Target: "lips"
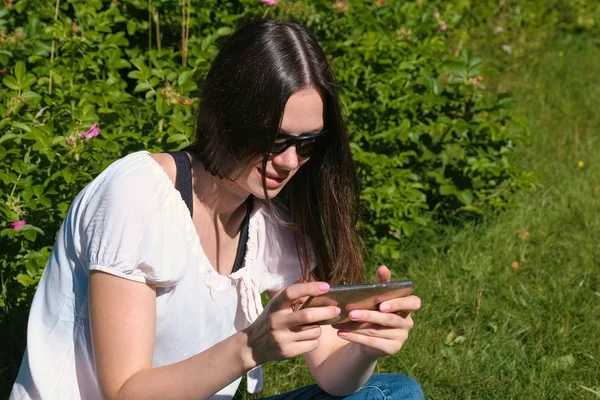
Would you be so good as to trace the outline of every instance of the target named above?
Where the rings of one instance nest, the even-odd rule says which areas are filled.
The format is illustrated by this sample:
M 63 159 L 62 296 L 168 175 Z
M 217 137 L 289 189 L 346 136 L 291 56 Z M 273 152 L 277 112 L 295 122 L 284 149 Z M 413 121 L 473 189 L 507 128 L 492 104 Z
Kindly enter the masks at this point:
M 268 174 L 270 173 L 265 174 L 262 170 L 263 169 L 258 168 L 259 172 L 266 178 L 267 188 L 272 189 L 279 187 L 280 185 L 284 183 L 287 178 L 287 176 L 282 176 L 275 174 Z
M 276 176 L 270 175 L 266 175 L 267 178 L 275 180 L 279 180 L 283 181 L 287 178 L 285 177 Z

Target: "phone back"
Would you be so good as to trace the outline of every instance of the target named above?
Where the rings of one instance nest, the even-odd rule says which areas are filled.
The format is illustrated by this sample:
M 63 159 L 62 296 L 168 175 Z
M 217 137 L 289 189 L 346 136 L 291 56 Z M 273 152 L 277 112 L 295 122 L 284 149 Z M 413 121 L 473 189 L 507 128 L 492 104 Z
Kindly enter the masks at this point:
M 302 305 L 301 309 L 311 307 L 338 306 L 341 310 L 340 314 L 335 318 L 320 322 L 319 325 L 325 325 L 345 322 L 350 320 L 348 315 L 351 310 L 373 310 L 377 308 L 380 303 L 394 298 L 405 297 L 411 294 L 414 289 L 414 282 L 407 280 L 405 281 L 395 281 L 380 283 L 354 285 L 336 286 L 332 286 L 327 294 L 310 298 Z

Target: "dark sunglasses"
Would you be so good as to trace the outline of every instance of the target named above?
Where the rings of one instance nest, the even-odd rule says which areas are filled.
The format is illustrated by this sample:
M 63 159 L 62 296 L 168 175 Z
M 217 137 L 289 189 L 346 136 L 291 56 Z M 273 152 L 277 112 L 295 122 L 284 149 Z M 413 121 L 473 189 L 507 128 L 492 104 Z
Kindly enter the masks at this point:
M 327 132 L 324 130 L 315 134 L 304 134 L 297 136 L 282 133 L 278 133 L 277 137 L 269 153 L 272 155 L 280 154 L 287 150 L 291 146 L 295 146 L 298 156 L 303 157 L 309 157 L 314 150 L 318 141 Z

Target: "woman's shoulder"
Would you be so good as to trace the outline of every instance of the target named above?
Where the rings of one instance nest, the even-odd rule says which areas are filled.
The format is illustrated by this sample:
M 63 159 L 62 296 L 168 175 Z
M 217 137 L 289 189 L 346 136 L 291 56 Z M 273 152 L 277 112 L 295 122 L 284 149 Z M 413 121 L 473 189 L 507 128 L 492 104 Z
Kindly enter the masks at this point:
M 136 152 L 117 160 L 108 167 L 83 191 L 80 199 L 76 201 L 67 219 L 73 222 L 72 231 L 76 233 L 74 239 L 80 249 L 80 256 L 89 270 L 97 269 L 129 279 L 159 285 L 172 285 L 180 279 L 185 269 L 185 263 L 194 230 L 187 221 L 190 215 L 168 175 L 168 162 L 159 156 L 159 160 L 147 152 Z M 167 164 L 165 169 L 159 161 Z
M 169 178 L 174 185 L 175 183 L 177 170 L 174 158 L 170 154 L 166 153 L 148 153 L 149 157 L 162 168 L 164 172 Z
M 168 154 L 155 155 L 145 151 L 139 151 L 125 156 L 113 162 L 84 189 L 81 200 L 85 203 L 96 200 L 104 203 L 117 202 L 121 207 L 133 202 L 140 204 L 147 203 L 157 196 L 169 192 L 169 185 L 174 188 L 170 174 L 176 174 L 170 170 L 175 167 L 168 164 Z
M 132 186 L 137 189 L 141 189 L 145 186 L 149 188 L 155 186 L 155 182 L 163 179 L 168 172 L 168 163 L 166 159 L 167 154 L 160 154 L 160 157 L 147 151 L 138 151 L 127 155 L 111 163 L 94 181 L 99 186 L 122 185 Z
M 139 151 L 125 156 L 113 162 L 99 175 L 82 190 L 73 203 L 70 217 L 84 226 L 100 217 L 136 221 L 139 225 L 146 224 L 157 225 L 160 221 L 165 222 L 166 217 L 172 218 L 180 214 L 186 215 L 185 205 L 179 204 L 181 200 L 173 183 L 174 179 L 174 164 L 170 165 L 166 154 L 154 155 L 146 151 Z M 168 209 L 172 211 L 165 214 Z

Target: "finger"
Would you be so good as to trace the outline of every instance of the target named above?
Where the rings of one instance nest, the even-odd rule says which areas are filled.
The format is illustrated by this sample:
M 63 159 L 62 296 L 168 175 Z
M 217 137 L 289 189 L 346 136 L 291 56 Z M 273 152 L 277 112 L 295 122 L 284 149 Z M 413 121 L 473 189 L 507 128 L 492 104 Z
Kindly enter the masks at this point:
M 352 331 L 356 332 L 360 331 L 374 328 L 381 329 L 400 329 L 409 330 L 414 327 L 414 322 L 411 315 L 407 317 L 398 317 L 395 326 L 391 327 L 379 324 L 375 324 L 370 322 L 356 321 L 345 322 L 340 324 L 334 324 L 331 326 L 335 329 L 338 329 Z
M 315 339 L 311 340 L 308 340 L 296 342 L 294 343 L 292 348 L 284 354 L 284 358 L 290 358 L 307 353 L 316 349 L 319 345 L 319 340 Z
M 302 341 L 318 339 L 322 333 L 321 327 L 317 325 L 298 327 L 299 328 L 307 328 L 305 329 L 299 329 L 296 331 L 292 331 L 291 335 L 290 337 L 292 341 Z
M 383 338 L 368 336 L 352 332 L 344 331 L 338 331 L 338 336 L 348 341 L 370 347 L 378 350 L 388 355 L 394 354 L 398 352 L 401 348 L 405 340 L 391 340 Z
M 286 316 L 284 324 L 289 327 L 314 324 L 321 321 L 325 321 L 336 317 L 341 311 L 339 307 L 331 306 L 327 306 L 323 307 L 313 307 L 304 309 L 290 314 Z
M 383 327 L 383 326 L 366 323 L 354 323 L 356 325 L 352 325 L 353 323 L 347 323 L 347 326 L 339 329 L 338 330 L 350 332 L 357 334 L 391 340 L 398 340 L 407 337 L 408 329 L 400 329 Z
M 391 278 L 391 273 L 389 269 L 384 265 L 381 265 L 377 270 L 376 275 L 377 278 L 377 282 L 388 282 Z
M 394 313 L 384 313 L 377 311 L 357 310 L 353 310 L 349 315 L 352 321 L 365 322 L 385 327 L 394 328 L 410 329 L 413 327 L 414 323 L 411 316 L 404 318 Z
M 405 297 L 392 299 L 382 302 L 379 306 L 379 311 L 387 313 L 395 313 L 407 311 L 409 312 L 419 310 L 421 306 L 421 301 L 419 297 L 412 295 Z
M 275 297 L 272 301 L 274 309 L 280 310 L 290 306 L 296 300 L 308 296 L 317 296 L 329 292 L 329 285 L 325 282 L 309 282 L 307 283 L 302 283 L 290 285 Z
M 296 326 L 293 326 L 288 329 L 292 332 L 301 332 L 310 330 L 315 329 L 320 329 L 320 326 L 318 325 L 300 325 Z
M 307 296 L 304 296 L 302 297 L 301 297 L 292 301 L 291 306 L 292 310 L 295 311 L 296 311 L 302 308 L 303 304 L 311 297 Z

